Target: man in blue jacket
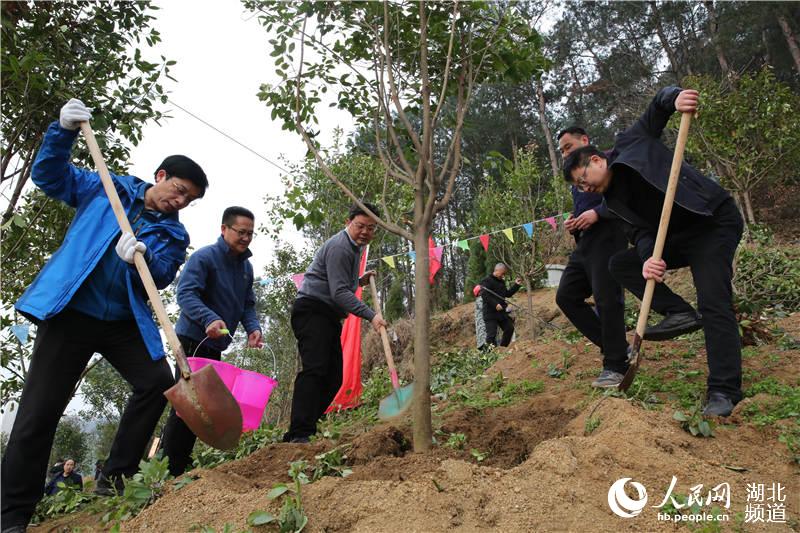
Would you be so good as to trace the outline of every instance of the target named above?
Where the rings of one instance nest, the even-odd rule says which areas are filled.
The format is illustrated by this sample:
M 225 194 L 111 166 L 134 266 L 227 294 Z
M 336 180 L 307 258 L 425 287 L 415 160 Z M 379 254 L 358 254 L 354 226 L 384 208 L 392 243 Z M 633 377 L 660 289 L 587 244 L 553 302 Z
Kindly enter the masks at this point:
M 57 424 L 88 361 L 95 352 L 102 354 L 132 387 L 132 394 L 124 411 L 97 490 L 107 494 L 122 488 L 122 476 L 133 476 L 166 402 L 163 392 L 174 384 L 158 330 L 146 302 L 146 295 L 132 261 L 135 253 L 143 253 L 158 288 L 167 287 L 184 261 L 189 237 L 176 212 L 203 195 L 208 184 L 205 174 L 195 162 L 184 156 L 169 156 L 155 171 L 155 185 L 129 175 L 111 175 L 135 234 L 122 235 L 97 173 L 70 165 L 71 148 L 77 136 L 80 122 L 92 118 L 88 108 L 74 98 L 61 109 L 60 120 L 49 126 L 32 168 L 32 180 L 44 193 L 77 209 L 64 241 L 16 304 L 16 309 L 38 325 L 34 349 L 2 467 L 1 493 L 3 531 L 24 531 L 39 499 Z
M 222 217 L 221 234 L 216 243 L 199 249 L 191 255 L 179 278 L 177 296 L 181 311 L 176 327 L 176 332 L 186 355 L 220 360 L 221 354 L 231 342 L 231 336 L 241 322 L 248 335 L 248 347 L 260 347 L 262 334 L 256 314 L 253 287 L 254 273 L 249 258 L 253 255 L 249 248 L 254 236 L 254 214 L 243 207 L 234 206 L 226 209 Z M 170 473 L 174 476 L 182 474 L 191 463 L 191 454 L 196 437 L 172 408 L 164 431 L 163 444 L 164 455 L 168 457 Z
M 624 320 L 624 299 L 622 287 L 611 275 L 608 269 L 608 262 L 612 255 L 627 248 L 627 240 L 617 218 L 609 213 L 601 194 L 580 191 L 571 186 L 574 210 L 565 223 L 566 228 L 574 237 L 577 247 L 572 253 L 560 281 L 556 296 L 556 303 L 576 329 L 599 348 L 603 356 L 603 367 L 599 376 L 592 382 L 592 386 L 598 388 L 618 387 L 628 368 L 628 349 Z M 589 137 L 583 128 L 573 126 L 561 131 L 557 138 L 562 157 L 566 159 L 572 152 L 589 144 Z M 585 301 L 589 296 L 593 296 L 596 310 Z
M 641 299 L 648 279 L 657 281 L 652 304 L 653 309 L 666 316 L 660 325 L 665 338 L 696 322 L 696 313 L 693 307 L 663 284 L 666 270 L 689 266 L 693 276 L 706 344 L 709 372 L 707 383 L 708 393 L 704 415 L 728 416 L 741 398 L 741 341 L 732 303 L 732 261 L 743 230 L 743 220 L 730 194 L 722 187 L 686 163 L 682 164 L 662 260 L 655 260 L 652 256 L 670 171 L 673 154 L 659 139 L 670 117 L 675 111 L 692 113 L 697 109 L 699 95 L 697 91 L 668 86 L 657 94 L 646 111 L 635 124 L 618 136 L 612 153 L 608 155 L 589 145 L 576 151 L 564 163 L 564 177 L 584 191 L 602 193 L 609 209 L 628 224 L 630 240 L 635 247 L 612 256 L 609 265 L 610 272 L 621 284 Z

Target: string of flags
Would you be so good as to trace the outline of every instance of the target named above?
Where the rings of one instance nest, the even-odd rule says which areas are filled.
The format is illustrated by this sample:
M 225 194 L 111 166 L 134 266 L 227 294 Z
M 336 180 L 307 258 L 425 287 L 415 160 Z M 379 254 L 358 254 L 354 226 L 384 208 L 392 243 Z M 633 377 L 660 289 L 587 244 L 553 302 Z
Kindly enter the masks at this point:
M 565 220 L 569 218 L 570 212 L 564 213 L 501 229 L 479 235 L 458 240 L 436 247 L 433 246 L 433 241 L 429 239 L 430 258 L 432 262 L 435 259 L 440 265 L 442 252 L 444 247 L 456 246 L 461 249 L 465 250 L 469 250 L 469 241 L 478 239 L 485 251 L 488 251 L 490 240 L 490 236 L 501 233 L 511 242 L 515 243 L 513 232 L 514 229 L 523 228 L 529 238 L 533 238 L 534 228 L 534 224 L 542 222 L 548 223 L 553 230 L 557 230 L 558 224 L 558 220 Z M 385 262 L 392 270 L 396 268 L 395 258 L 402 256 L 409 257 L 412 262 L 416 260 L 416 251 L 411 251 L 382 257 L 381 260 Z
M 515 243 L 513 229 L 523 228 L 529 238 L 533 238 L 534 224 L 542 222 L 548 223 L 553 230 L 558 230 L 558 219 L 565 220 L 569 217 L 569 212 L 564 213 L 489 232 L 479 235 L 458 240 L 436 247 L 433 239 L 429 236 L 429 282 L 433 285 L 435 274 L 440 270 L 442 253 L 445 247 L 456 246 L 464 250 L 469 250 L 469 241 L 479 239 L 484 250 L 488 251 L 491 235 L 502 233 L 510 242 Z M 298 291 L 304 280 L 305 273 L 296 273 L 277 277 L 265 277 L 257 281 L 262 286 L 267 286 L 282 279 L 291 279 Z M 393 269 L 396 269 L 395 257 L 407 256 L 412 262 L 416 260 L 416 251 L 412 250 L 407 252 L 381 257 L 380 259 Z M 370 263 L 378 259 L 369 261 Z

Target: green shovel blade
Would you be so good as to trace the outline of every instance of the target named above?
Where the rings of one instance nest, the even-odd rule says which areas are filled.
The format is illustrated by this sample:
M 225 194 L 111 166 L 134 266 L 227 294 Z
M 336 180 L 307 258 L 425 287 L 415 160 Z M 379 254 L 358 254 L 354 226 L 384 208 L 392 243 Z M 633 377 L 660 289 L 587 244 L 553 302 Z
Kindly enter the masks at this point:
M 399 416 L 406 412 L 412 403 L 413 397 L 413 392 L 414 384 L 412 383 L 394 390 L 391 394 L 382 400 L 379 405 L 378 418 L 382 420 L 388 420 Z

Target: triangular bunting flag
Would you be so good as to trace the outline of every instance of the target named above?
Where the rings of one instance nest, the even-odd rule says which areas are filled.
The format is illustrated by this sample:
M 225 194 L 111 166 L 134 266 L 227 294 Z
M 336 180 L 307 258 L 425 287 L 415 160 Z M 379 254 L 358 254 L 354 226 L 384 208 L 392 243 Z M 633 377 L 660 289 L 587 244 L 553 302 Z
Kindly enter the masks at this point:
M 568 218 L 569 220 L 570 213 L 566 212 L 563 215 L 563 220 L 565 220 L 565 222 Z
M 479 237 L 479 239 L 485 251 L 488 251 L 489 239 L 490 239 L 489 235 L 485 234 Z
M 396 269 L 395 264 L 394 256 L 387 256 L 382 258 L 382 260 L 388 264 L 392 269 Z
M 547 217 L 545 220 L 550 224 L 553 230 L 556 230 L 557 228 L 557 224 L 554 217 L 550 216 L 552 217 Z
M 25 344 L 28 340 L 29 326 L 28 324 L 19 324 L 10 326 L 11 331 L 16 337 L 21 344 Z
M 523 224 L 523 227 L 529 237 L 532 237 L 533 233 L 533 224 L 534 223 L 531 222 Z
M 506 237 L 513 243 L 514 241 L 512 228 L 509 228 L 502 230 Z
M 294 274 L 292 275 L 292 279 L 298 291 L 300 289 L 304 280 L 304 273 L 302 274 Z
M 270 284 L 274 281 L 273 279 L 269 277 L 266 277 L 260 280 L 260 285 L 265 286 Z
M 416 252 L 412 250 L 413 251 L 409 251 L 407 254 L 411 260 L 411 261 L 415 261 L 416 257 Z
M 468 250 L 469 248 L 468 241 L 466 240 L 461 240 L 457 242 L 458 247 L 464 250 Z

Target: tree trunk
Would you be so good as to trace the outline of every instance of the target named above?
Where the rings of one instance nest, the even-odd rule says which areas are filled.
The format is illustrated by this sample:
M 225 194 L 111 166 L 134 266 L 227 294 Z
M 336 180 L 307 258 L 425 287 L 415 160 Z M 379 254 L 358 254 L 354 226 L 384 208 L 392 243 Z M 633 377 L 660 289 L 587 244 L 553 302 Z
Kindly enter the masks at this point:
M 713 0 L 708 0 L 704 2 L 704 4 L 708 12 L 709 18 L 709 33 L 716 52 L 718 62 L 720 66 L 723 77 L 727 79 L 730 76 L 731 72 L 719 38 L 719 24 L 718 17 Z
M 756 222 L 751 202 L 750 194 L 749 190 L 742 191 L 742 196 L 744 200 L 745 208 L 747 216 L 748 223 L 755 224 Z
M 680 68 L 678 59 L 665 34 L 656 2 L 653 1 L 649 2 L 651 9 L 656 30 L 659 40 L 667 55 L 673 72 L 678 82 L 680 83 L 682 76 L 682 72 Z
M 560 173 L 560 169 L 553 141 L 552 134 L 546 119 L 546 103 L 542 88 L 543 82 L 534 83 L 536 92 L 538 104 L 538 114 L 543 134 L 546 140 L 550 162 L 554 177 L 558 180 Z
M 526 274 L 523 279 L 526 290 L 526 295 L 528 314 L 528 320 L 527 318 L 529 332 L 532 340 L 535 340 L 537 336 L 535 328 L 533 302 L 532 285 L 530 277 Z
M 783 13 L 779 13 L 776 17 L 782 30 L 795 63 L 795 67 L 799 75 L 800 73 L 800 48 L 798 45 L 798 40 L 786 17 Z
M 416 252 L 415 271 L 415 286 L 416 290 L 414 328 L 414 375 L 415 379 L 413 408 L 413 446 L 415 452 L 424 452 L 430 449 L 432 442 L 430 387 L 430 341 L 429 337 L 430 315 L 429 297 L 430 291 L 428 280 L 429 265 L 428 248 L 428 225 L 423 220 L 423 211 L 425 203 L 425 196 L 423 190 L 417 190 L 415 196 L 415 224 L 414 247 Z

